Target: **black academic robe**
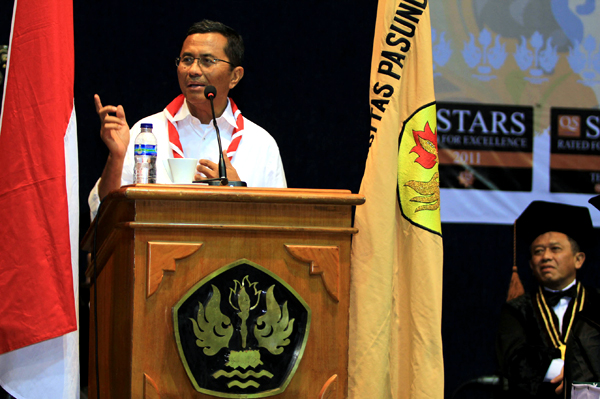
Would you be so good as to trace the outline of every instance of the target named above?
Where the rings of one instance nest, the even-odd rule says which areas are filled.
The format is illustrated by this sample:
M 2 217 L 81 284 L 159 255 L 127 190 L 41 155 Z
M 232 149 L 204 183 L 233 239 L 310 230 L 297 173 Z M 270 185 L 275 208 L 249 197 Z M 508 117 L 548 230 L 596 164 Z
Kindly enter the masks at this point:
M 547 331 L 533 293 L 523 295 L 505 304 L 502 309 L 496 346 L 500 374 L 508 380 L 509 398 L 559 398 L 553 393 L 556 386 L 542 381 L 553 358 L 560 358 L 560 351 L 554 347 Z M 573 381 L 580 382 L 600 381 L 600 294 L 598 290 L 586 287 L 583 309 L 577 313 L 567 343 L 565 362 L 566 397 L 570 397 L 570 385 Z M 572 299 L 563 321 L 563 335 L 568 326 L 574 300 Z

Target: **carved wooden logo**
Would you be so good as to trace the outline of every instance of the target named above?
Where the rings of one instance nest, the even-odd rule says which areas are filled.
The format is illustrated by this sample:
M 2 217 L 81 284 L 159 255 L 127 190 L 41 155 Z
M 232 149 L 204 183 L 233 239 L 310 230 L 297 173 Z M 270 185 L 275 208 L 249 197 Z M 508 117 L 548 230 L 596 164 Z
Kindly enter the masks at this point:
M 303 299 L 286 283 L 270 271 L 244 258 L 220 269 L 195 285 L 174 307 L 174 321 L 175 337 L 182 362 L 193 385 L 197 391 L 214 396 L 232 398 L 259 398 L 278 394 L 284 391 L 291 380 L 301 360 L 308 337 L 311 315 L 310 309 Z

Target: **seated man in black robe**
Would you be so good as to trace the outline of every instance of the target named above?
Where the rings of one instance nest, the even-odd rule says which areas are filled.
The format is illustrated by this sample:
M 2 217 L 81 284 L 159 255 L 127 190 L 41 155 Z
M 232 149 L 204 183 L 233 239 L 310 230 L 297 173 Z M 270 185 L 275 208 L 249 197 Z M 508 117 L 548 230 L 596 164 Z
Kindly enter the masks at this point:
M 533 201 L 516 221 L 516 247 L 528 247 L 530 258 L 530 268 L 539 285 L 536 289 L 506 303 L 502 309 L 497 344 L 497 352 L 501 375 L 508 379 L 509 398 L 546 398 L 569 397 L 572 382 L 583 382 L 600 381 L 600 295 L 597 289 L 583 286 L 576 278 L 577 271 L 583 266 L 586 257 L 583 251 L 594 231 L 588 208 L 538 201 Z

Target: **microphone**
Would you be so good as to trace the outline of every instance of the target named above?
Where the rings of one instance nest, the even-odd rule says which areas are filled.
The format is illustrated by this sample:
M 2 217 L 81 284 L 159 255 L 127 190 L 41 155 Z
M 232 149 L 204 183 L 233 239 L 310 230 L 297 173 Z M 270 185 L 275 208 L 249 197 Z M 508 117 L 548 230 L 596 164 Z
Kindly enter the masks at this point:
M 217 139 L 219 151 L 219 165 L 218 163 L 219 178 L 217 179 L 205 180 L 211 185 L 217 185 L 212 183 L 218 182 L 223 186 L 227 186 L 228 182 L 225 163 L 222 148 L 220 134 L 216 119 L 214 108 L 214 100 L 216 96 L 217 92 L 215 87 L 211 85 L 205 86 L 204 93 L 205 97 L 210 101 L 213 121 L 213 124 L 215 128 Z
M 214 86 L 210 85 L 209 85 L 205 87 L 204 93 L 206 98 L 212 101 L 216 96 L 216 89 Z

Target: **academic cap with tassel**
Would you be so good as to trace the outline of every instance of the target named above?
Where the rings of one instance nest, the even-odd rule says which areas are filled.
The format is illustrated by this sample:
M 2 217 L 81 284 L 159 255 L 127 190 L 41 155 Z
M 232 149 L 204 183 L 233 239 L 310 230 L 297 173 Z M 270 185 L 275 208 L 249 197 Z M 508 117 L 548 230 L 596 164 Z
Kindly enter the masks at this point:
M 541 201 L 532 201 L 514 223 L 513 244 L 513 269 L 507 300 L 513 299 L 523 294 L 524 290 L 518 275 L 517 262 L 517 254 L 527 254 L 528 259 L 531 254 L 531 245 L 538 236 L 551 231 L 558 232 L 565 234 L 577 242 L 582 252 L 589 245 L 593 232 L 593 227 L 588 208 L 584 207 Z M 598 203 L 597 207 L 600 206 L 600 197 Z

